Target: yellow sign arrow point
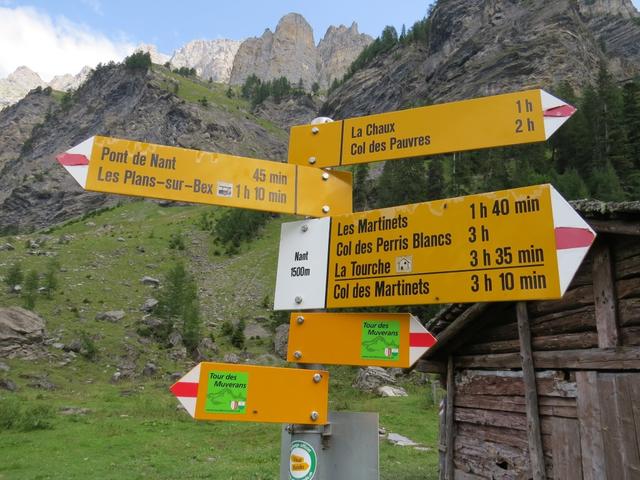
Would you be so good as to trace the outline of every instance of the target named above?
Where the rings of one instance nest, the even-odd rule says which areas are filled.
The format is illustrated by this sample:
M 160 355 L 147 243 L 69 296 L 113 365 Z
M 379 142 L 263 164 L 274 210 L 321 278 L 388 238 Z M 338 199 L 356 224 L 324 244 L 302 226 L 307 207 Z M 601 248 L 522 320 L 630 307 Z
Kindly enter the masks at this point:
M 549 184 L 356 213 L 283 225 L 281 238 L 274 306 L 280 310 L 382 306 L 444 303 L 557 299 L 563 295 L 595 237 L 593 230 Z
M 326 172 L 319 169 L 276 162 L 153 144 L 107 137 L 95 136 L 57 157 L 59 161 L 84 189 L 92 191 L 209 204 L 315 217 L 352 212 L 351 174 L 345 172 Z
M 281 368 L 207 362 L 201 362 L 171 387 L 171 391 L 179 400 L 191 416 L 198 420 L 311 424 L 321 425 L 328 423 L 328 391 L 329 373 L 325 371 Z
M 541 90 L 530 90 L 521 92 L 391 112 L 349 119 L 324 124 L 298 126 L 291 129 L 289 149 L 289 163 L 324 167 L 372 162 L 528 143 L 545 141 L 575 112 L 575 108 Z
M 302 363 L 392 367 L 407 368 L 411 366 L 432 346 L 436 343 L 436 338 L 423 327 L 418 319 L 407 313 L 312 313 L 291 313 L 287 357 L 288 361 Z

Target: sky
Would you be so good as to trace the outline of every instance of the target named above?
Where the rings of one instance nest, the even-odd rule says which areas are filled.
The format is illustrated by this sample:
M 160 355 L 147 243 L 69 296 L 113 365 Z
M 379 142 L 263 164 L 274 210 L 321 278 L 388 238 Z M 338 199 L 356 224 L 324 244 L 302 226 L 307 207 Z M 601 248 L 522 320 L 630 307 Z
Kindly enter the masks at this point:
M 386 25 L 395 26 L 399 31 L 404 23 L 408 28 L 416 21 L 424 17 L 433 0 L 178 0 L 0 0 L 0 78 L 4 78 L 18 67 L 24 65 L 39 73 L 46 82 L 55 75 L 78 72 L 84 65 L 95 66 L 98 62 L 119 61 L 141 43 L 156 45 L 160 52 L 168 54 L 192 40 L 228 38 L 238 40 L 261 35 L 267 27 L 274 30 L 280 18 L 290 12 L 301 13 L 312 26 L 317 43 L 330 25 L 350 25 L 354 20 L 358 23 L 360 31 L 377 37 Z M 640 0 L 632 0 L 636 7 L 640 9 Z
M 267 27 L 274 31 L 279 18 L 290 12 L 301 13 L 312 26 L 317 43 L 330 25 L 349 25 L 356 20 L 360 31 L 377 37 L 386 25 L 394 25 L 399 31 L 403 24 L 409 26 L 426 15 L 430 0 L 306 0 L 182 0 L 178 1 L 150 0 L 0 0 L 0 78 L 4 78 L 18 67 L 24 65 L 39 73 L 46 82 L 58 74 L 78 72 L 84 65 L 95 66 L 98 62 L 119 61 L 141 43 L 155 44 L 162 53 L 170 54 L 191 40 L 228 38 L 238 40 L 261 35 Z

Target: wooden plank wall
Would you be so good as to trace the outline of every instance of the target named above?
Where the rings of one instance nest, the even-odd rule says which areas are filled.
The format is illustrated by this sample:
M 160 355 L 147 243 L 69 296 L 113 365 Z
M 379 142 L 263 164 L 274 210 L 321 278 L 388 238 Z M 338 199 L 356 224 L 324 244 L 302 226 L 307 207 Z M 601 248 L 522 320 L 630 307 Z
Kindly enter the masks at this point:
M 640 274 L 640 242 L 638 237 L 608 237 L 599 251 L 594 250 L 585 261 L 564 298 L 558 301 L 533 302 L 528 304 L 532 345 L 536 374 L 541 432 L 547 478 L 569 479 L 640 478 L 640 347 Z M 502 305 L 488 309 L 474 324 L 471 335 L 455 349 L 454 452 L 455 479 L 467 480 L 532 478 L 527 434 L 527 423 L 518 331 L 515 307 Z M 594 257 L 598 273 L 608 264 L 611 268 L 597 279 L 594 288 L 593 273 Z M 637 373 L 620 373 L 627 368 Z M 621 345 L 615 350 L 601 349 Z M 604 372 L 584 371 L 593 368 Z

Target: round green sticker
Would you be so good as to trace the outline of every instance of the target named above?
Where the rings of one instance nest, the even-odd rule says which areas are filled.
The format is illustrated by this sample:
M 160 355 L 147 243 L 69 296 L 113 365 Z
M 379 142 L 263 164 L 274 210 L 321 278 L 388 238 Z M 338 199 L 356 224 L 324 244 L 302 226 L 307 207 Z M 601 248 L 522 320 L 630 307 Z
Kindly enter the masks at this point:
M 317 456 L 315 451 L 309 443 L 299 440 L 294 440 L 290 445 L 289 471 L 290 475 L 290 480 L 312 480 L 315 474 L 317 467 Z

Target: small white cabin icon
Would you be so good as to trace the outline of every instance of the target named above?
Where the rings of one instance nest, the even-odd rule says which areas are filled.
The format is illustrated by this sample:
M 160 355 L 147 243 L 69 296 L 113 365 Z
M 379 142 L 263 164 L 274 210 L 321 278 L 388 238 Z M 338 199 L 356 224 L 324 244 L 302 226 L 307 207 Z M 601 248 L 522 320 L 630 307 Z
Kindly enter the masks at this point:
M 396 273 L 408 273 L 412 272 L 412 256 L 401 256 L 396 258 Z

